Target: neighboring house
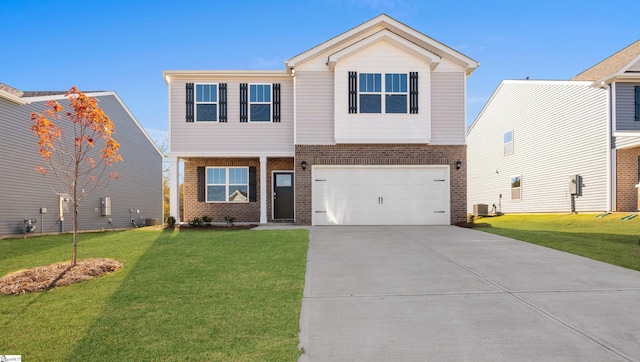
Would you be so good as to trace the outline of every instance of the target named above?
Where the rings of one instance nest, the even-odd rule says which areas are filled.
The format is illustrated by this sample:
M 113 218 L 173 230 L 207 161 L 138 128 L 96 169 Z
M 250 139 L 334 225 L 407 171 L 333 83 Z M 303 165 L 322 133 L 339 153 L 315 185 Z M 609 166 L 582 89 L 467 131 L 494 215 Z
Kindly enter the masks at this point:
M 169 91 L 171 214 L 178 217 L 178 163 L 184 162 L 184 220 L 209 215 L 219 222 L 226 216 L 236 217 L 236 221 L 261 223 L 282 221 L 318 225 L 336 224 L 349 225 L 442 225 L 465 221 L 466 215 L 465 79 L 479 66 L 476 61 L 385 15 L 381 15 L 286 61 L 284 71 L 165 71 L 163 75 Z
M 475 204 L 488 204 L 490 210 L 495 204 L 497 211 L 511 213 L 536 212 L 571 212 L 572 194 L 576 212 L 603 211 L 631 212 L 638 210 L 638 193 L 640 153 L 640 40 L 629 46 L 568 81 L 505 80 L 501 83 L 468 131 L 468 212 L 472 212 Z
M 23 92 L 0 83 L 0 144 L 2 148 L 0 155 L 0 201 L 0 237 L 23 234 L 25 228 L 24 219 L 36 220 L 32 233 L 54 233 L 72 230 L 72 215 L 67 212 L 73 208 L 65 195 L 56 194 L 49 185 L 57 182 L 53 174 L 43 176 L 35 171 L 35 166 L 47 166 L 37 147 L 37 139 L 30 129 L 32 124 L 30 117 L 32 112 L 43 112 L 47 101 L 56 100 L 67 109 L 69 102 L 64 96 L 65 92 Z M 105 188 L 87 195 L 80 207 L 78 218 L 80 230 L 97 230 L 135 227 L 131 220 L 138 225 L 144 225 L 145 219 L 157 219 L 161 223 L 163 218 L 162 191 L 162 154 L 115 92 L 85 92 L 89 96 L 97 99 L 100 106 L 114 123 L 115 131 L 114 137 L 119 144 L 123 161 L 114 164 L 108 171 L 118 172 L 119 180 L 111 180 Z M 110 210 L 103 210 L 103 206 L 110 206 Z

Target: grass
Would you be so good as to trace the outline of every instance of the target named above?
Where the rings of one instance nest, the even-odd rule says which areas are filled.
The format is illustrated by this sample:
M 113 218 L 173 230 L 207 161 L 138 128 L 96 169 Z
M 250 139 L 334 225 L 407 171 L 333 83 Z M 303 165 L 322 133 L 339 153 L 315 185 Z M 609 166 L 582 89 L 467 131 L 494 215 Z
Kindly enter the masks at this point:
M 630 214 L 615 213 L 602 218 L 596 218 L 594 214 L 563 215 L 557 214 L 550 214 L 504 215 L 499 217 L 483 218 L 476 221 L 476 229 L 560 250 L 631 269 L 640 271 L 640 217 L 625 221 L 619 218 Z
M 136 360 L 229 360 L 242 361 L 265 360 L 296 360 L 300 354 L 297 348 L 300 310 L 304 280 L 308 235 L 306 230 L 233 231 L 177 230 L 153 231 L 141 229 L 126 231 L 79 235 L 79 258 L 108 257 L 125 263 L 121 270 L 97 279 L 40 293 L 16 296 L 0 295 L 0 354 L 22 354 L 23 360 L 74 361 Z M 69 260 L 71 248 L 70 235 L 0 240 L 0 276 L 21 269 Z

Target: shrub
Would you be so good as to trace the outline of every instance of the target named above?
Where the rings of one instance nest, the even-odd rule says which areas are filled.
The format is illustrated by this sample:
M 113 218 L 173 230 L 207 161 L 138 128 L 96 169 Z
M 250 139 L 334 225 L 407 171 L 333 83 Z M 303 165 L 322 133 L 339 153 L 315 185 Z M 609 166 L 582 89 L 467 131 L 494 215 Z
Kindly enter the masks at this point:
M 167 223 L 169 227 L 175 227 L 176 222 L 176 218 L 172 216 L 169 216 L 167 219 Z

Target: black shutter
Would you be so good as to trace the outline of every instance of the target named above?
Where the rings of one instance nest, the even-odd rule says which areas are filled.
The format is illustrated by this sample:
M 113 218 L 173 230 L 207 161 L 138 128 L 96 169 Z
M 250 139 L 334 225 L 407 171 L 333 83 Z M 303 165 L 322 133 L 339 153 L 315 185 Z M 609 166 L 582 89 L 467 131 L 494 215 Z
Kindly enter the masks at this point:
M 200 202 L 205 202 L 205 189 L 206 185 L 205 172 L 205 167 L 199 166 L 201 167 L 197 167 L 197 201 Z
M 410 114 L 418 114 L 418 72 L 410 72 Z
M 635 95 L 635 120 L 636 122 L 640 122 L 640 86 L 636 86 L 634 87 Z
M 246 83 L 241 83 L 240 86 L 240 122 L 248 122 L 248 84 Z
M 186 122 L 194 122 L 194 83 L 186 83 Z
M 348 76 L 348 88 L 349 86 L 348 93 L 349 113 L 353 114 L 358 113 L 357 110 L 357 72 L 353 71 L 349 71 Z
M 256 166 L 249 167 L 249 201 L 252 202 L 256 202 L 257 200 L 257 173 L 256 168 Z
M 274 83 L 273 86 L 273 122 L 281 122 L 280 109 L 280 84 L 278 83 Z
M 220 83 L 219 86 L 219 122 L 227 122 L 227 84 L 225 83 Z

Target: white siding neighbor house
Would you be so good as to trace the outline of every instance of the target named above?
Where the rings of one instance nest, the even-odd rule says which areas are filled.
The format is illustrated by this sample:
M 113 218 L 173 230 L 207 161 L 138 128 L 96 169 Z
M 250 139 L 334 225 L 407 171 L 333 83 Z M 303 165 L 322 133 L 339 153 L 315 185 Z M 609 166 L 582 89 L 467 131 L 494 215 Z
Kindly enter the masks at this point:
M 35 166 L 47 166 L 38 150 L 37 139 L 31 131 L 31 112 L 44 112 L 47 101 L 55 100 L 68 110 L 69 104 L 64 91 L 22 91 L 0 83 L 0 150 L 0 238 L 20 235 L 26 230 L 25 220 L 36 220 L 31 229 L 32 234 L 68 232 L 72 230 L 69 199 L 68 195 L 56 193 L 50 185 L 55 184 L 55 177 L 50 174 L 45 177 L 35 171 Z M 106 187 L 87 195 L 79 206 L 78 225 L 80 230 L 101 230 L 131 228 L 145 224 L 148 218 L 161 224 L 163 217 L 163 188 L 162 183 L 163 155 L 116 93 L 110 92 L 84 92 L 88 96 L 97 100 L 98 104 L 114 123 L 114 138 L 120 145 L 119 152 L 124 160 L 115 164 L 107 171 L 118 173 L 118 180 L 111 180 Z
M 568 81 L 507 80 L 501 83 L 467 132 L 468 152 L 468 213 L 474 212 L 474 205 L 487 203 L 489 210 L 510 213 L 543 212 L 571 212 L 636 211 L 638 207 L 638 194 L 640 154 L 640 40 L 629 46 Z
M 169 94 L 170 168 L 172 215 L 179 217 L 179 163 L 184 163 L 184 221 L 207 215 L 219 222 L 230 216 L 237 221 L 262 223 L 283 221 L 317 225 L 339 224 L 344 225 L 444 225 L 464 221 L 466 217 L 466 190 L 465 93 L 466 79 L 479 66 L 476 61 L 385 15 L 381 15 L 285 61 L 284 70 L 266 71 L 167 71 L 163 73 Z

